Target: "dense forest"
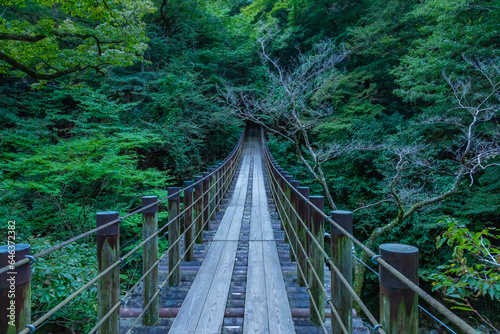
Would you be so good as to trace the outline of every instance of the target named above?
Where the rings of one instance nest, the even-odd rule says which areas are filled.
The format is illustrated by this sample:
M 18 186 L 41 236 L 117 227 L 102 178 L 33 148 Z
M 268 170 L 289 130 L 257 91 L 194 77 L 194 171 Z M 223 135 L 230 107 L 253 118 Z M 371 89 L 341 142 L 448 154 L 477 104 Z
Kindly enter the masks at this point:
M 18 241 L 32 244 L 32 253 L 95 227 L 95 212 L 112 209 L 125 213 L 140 207 L 140 196 L 154 194 L 164 198 L 168 186 L 177 185 L 217 163 L 233 148 L 247 120 L 260 124 L 267 130 L 270 149 L 281 165 L 313 193 L 325 195 L 327 209 L 353 210 L 355 236 L 376 252 L 381 243 L 395 242 L 409 244 L 420 248 L 420 285 L 482 332 L 497 333 L 500 329 L 500 124 L 500 0 L 342 0 L 338 1 L 304 0 L 102 0 L 82 1 L 20 0 L 0 2 L 0 217 L 18 222 Z M 93 275 L 87 258 L 95 258 L 94 240 L 90 238 L 38 261 L 33 290 L 33 318 L 58 303 Z M 95 290 L 91 290 L 51 320 L 52 324 L 83 331 L 93 327 L 96 316 Z M 355 289 L 377 309 L 378 279 L 361 265 L 356 268 Z M 121 225 L 122 251 L 126 252 L 139 243 L 140 218 L 130 218 Z M 141 271 L 139 254 L 124 267 L 123 288 Z M 434 321 L 422 315 L 429 328 L 437 328 Z M 368 256 L 355 249 L 360 260 L 369 262 Z M 160 207 L 160 219 L 166 215 L 165 207 Z

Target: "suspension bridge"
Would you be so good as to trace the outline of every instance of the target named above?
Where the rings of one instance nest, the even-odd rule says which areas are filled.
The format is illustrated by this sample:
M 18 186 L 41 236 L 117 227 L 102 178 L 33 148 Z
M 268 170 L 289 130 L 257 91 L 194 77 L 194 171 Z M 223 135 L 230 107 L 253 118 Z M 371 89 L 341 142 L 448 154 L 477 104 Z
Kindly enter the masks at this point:
M 427 313 L 451 333 L 455 333 L 451 326 L 461 333 L 478 333 L 473 328 L 429 295 L 418 286 L 418 249 L 409 245 L 387 244 L 380 246 L 380 254 L 376 254 L 353 236 L 352 212 L 334 210 L 329 216 L 324 213 L 324 197 L 309 195 L 309 187 L 303 187 L 275 162 L 267 146 L 264 132 L 261 128 L 248 127 L 229 156 L 216 167 L 184 183 L 182 188 L 170 186 L 167 197 L 147 196 L 142 197 L 142 208 L 121 217 L 117 211 L 98 212 L 96 216 L 96 228 L 31 256 L 29 245 L 0 246 L 0 333 L 35 333 L 60 310 L 75 300 L 87 288 L 98 286 L 98 320 L 89 333 L 115 334 L 120 333 L 197 333 L 208 334 L 233 333 L 418 333 L 419 310 Z M 31 271 L 36 269 L 36 260 L 93 234 L 97 239 L 98 274 L 55 307 L 36 319 L 31 319 L 30 298 Z M 380 280 L 380 305 L 377 318 L 352 288 L 353 244 L 366 251 L 379 268 Z M 120 225 L 126 218 L 142 214 L 143 241 L 123 256 L 120 250 Z M 120 291 L 120 265 L 141 249 L 143 256 L 143 274 L 127 292 Z M 168 248 L 165 254 L 158 254 L 158 239 L 168 231 Z M 168 219 L 163 222 L 158 220 L 158 204 L 165 201 L 168 208 Z M 419 305 L 422 299 L 438 312 L 447 325 Z M 363 313 L 358 316 L 352 308 L 355 302 Z M 325 224 L 330 225 L 330 233 L 325 233 Z M 9 298 L 13 285 L 16 294 Z M 8 308 L 13 302 L 16 306 L 14 311 Z

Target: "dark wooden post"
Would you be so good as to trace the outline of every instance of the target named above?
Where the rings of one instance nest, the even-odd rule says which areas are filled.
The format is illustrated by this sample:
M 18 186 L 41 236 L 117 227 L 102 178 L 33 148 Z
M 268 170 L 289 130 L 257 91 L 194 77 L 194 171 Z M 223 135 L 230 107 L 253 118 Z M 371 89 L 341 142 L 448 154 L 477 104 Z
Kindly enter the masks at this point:
M 231 180 L 231 164 L 230 159 L 227 159 L 225 163 L 225 168 L 224 166 L 225 171 L 224 182 L 224 199 L 230 186 Z
M 319 311 L 319 316 L 316 311 L 310 297 L 310 316 L 309 318 L 312 323 L 318 325 L 324 322 L 324 295 L 322 288 L 324 285 L 324 257 L 321 251 L 313 240 L 310 241 L 309 253 L 311 268 L 309 271 L 308 281 L 312 297 Z M 324 247 L 324 219 L 320 212 L 311 207 L 311 228 L 312 236 L 310 237 L 318 241 L 322 250 Z M 310 202 L 322 212 L 324 208 L 324 196 L 310 196 Z M 313 267 L 320 281 L 318 280 L 312 269 Z
M 195 176 L 195 182 L 196 184 L 194 188 L 194 197 L 193 201 L 195 202 L 193 214 L 194 219 L 196 220 L 195 227 L 196 243 L 199 244 L 203 243 L 204 236 L 202 232 L 198 234 L 199 231 L 203 229 L 204 215 L 203 209 L 204 207 L 204 200 L 203 193 L 204 185 L 203 176 L 199 175 L 200 176 Z
M 282 191 L 284 191 L 284 181 L 282 176 L 284 172 L 283 168 L 279 167 L 278 169 L 277 178 L 277 202 L 279 202 L 277 206 L 280 219 L 281 223 L 280 226 L 281 230 L 284 230 L 285 225 L 284 210 L 283 200 L 284 196 Z M 285 242 L 287 242 L 287 238 L 285 234 L 284 240 L 285 238 Z
M 380 279 L 380 323 L 387 334 L 416 334 L 418 330 L 418 295 L 406 285 L 381 266 L 379 267 Z M 383 244 L 379 246 L 380 257 L 414 283 L 418 285 L 418 248 L 412 246 L 400 244 Z
M 273 163 L 273 167 L 274 167 L 271 171 L 273 177 L 271 179 L 273 190 L 272 194 L 275 205 L 275 209 L 279 216 L 279 207 L 277 203 L 278 201 L 278 191 L 279 177 L 278 170 L 277 170 L 279 166 L 275 163 Z
M 217 183 L 216 190 L 216 211 L 220 213 L 220 205 L 223 194 L 223 167 L 223 163 L 218 165 L 218 170 L 216 176 L 216 185 Z
M 203 213 L 202 218 L 203 224 L 205 224 L 204 229 L 205 230 L 210 230 L 210 226 L 209 205 L 210 196 L 209 194 L 210 176 L 209 178 L 210 173 L 208 172 L 203 172 L 203 176 L 204 180 L 202 181 L 203 185 Z
M 289 239 L 293 238 L 293 233 L 290 225 L 291 223 L 291 204 L 290 206 L 291 200 L 291 189 L 289 185 L 289 184 L 293 178 L 287 174 L 285 174 L 283 183 L 284 187 L 284 193 L 283 200 L 285 224 L 287 238 L 288 243 L 291 243 Z
M 202 215 L 203 207 L 203 200 L 202 196 L 203 190 L 203 185 L 202 176 L 195 176 L 195 182 L 196 184 L 194 188 L 194 197 L 193 201 L 195 202 L 193 216 L 196 221 L 195 226 L 196 243 L 199 244 L 203 243 L 203 232 L 199 233 L 199 232 L 203 227 L 203 213 Z
M 119 221 L 114 224 L 98 231 L 97 232 L 97 246 L 98 268 L 99 274 L 119 260 L 119 228 L 120 226 Z M 118 265 L 98 280 L 98 319 L 99 321 L 120 301 L 120 287 L 119 267 Z M 104 321 L 100 328 L 99 334 L 118 334 L 120 329 L 119 322 L 119 307 Z M 119 211 L 105 211 L 96 213 L 96 222 L 97 228 L 119 218 Z
M 219 176 L 220 172 L 219 168 L 220 164 L 219 164 L 215 167 L 214 176 L 214 181 L 215 185 L 214 189 L 215 197 L 215 205 L 214 209 L 215 209 L 214 214 L 214 216 L 216 212 L 219 212 L 218 204 L 219 202 L 219 185 L 220 187 Z
M 170 276 L 168 282 L 170 286 L 177 286 L 180 281 L 180 265 L 176 265 L 180 260 L 180 243 L 175 241 L 180 237 L 180 221 L 178 217 L 180 201 L 179 187 L 168 187 L 168 194 L 169 197 L 168 202 L 168 249 L 169 271 Z
M 158 264 L 154 264 L 158 259 L 158 236 L 155 236 L 143 245 L 143 274 L 150 270 L 154 265 L 154 267 L 144 279 L 143 290 L 143 307 L 145 307 L 151 300 L 158 289 Z M 158 205 L 156 204 L 146 209 L 142 212 L 143 222 L 143 240 L 147 239 L 157 232 L 158 228 Z M 146 311 L 143 318 L 143 324 L 147 326 L 152 326 L 159 320 L 159 299 L 155 298 Z M 142 206 L 145 207 L 158 201 L 158 196 L 142 196 Z
M 192 205 L 193 201 L 193 181 L 184 181 L 183 185 L 184 191 L 184 208 L 185 212 L 184 217 L 184 223 L 186 231 L 185 234 L 185 244 L 186 250 L 185 257 L 185 261 L 193 261 L 194 257 L 194 244 L 192 245 L 195 235 L 195 230 L 193 222 L 193 209 Z
M 4 273 L 0 274 L 0 333 L 15 334 L 23 330 L 31 321 L 31 288 L 30 284 L 31 278 L 31 265 L 30 263 L 14 268 L 9 268 L 10 270 Z M 7 266 L 24 259 L 26 255 L 30 255 L 30 245 L 26 244 L 11 244 L 0 246 L 0 268 Z M 7 227 L 9 231 L 16 231 L 10 226 L 15 227 L 15 222 L 11 221 Z
M 331 252 L 331 259 L 334 264 L 340 271 L 348 283 L 352 286 L 352 241 L 337 228 L 332 223 L 331 228 L 331 240 L 330 244 Z M 343 323 L 348 332 L 352 334 L 352 296 L 333 270 L 331 270 L 331 298 L 333 305 L 338 312 Z M 335 210 L 331 212 L 331 218 L 344 229 L 351 234 L 353 233 L 352 212 L 348 211 Z M 332 311 L 331 319 L 332 325 L 332 334 L 343 332 Z
M 292 188 L 290 195 L 291 204 L 290 215 L 291 219 L 290 220 L 291 233 L 290 240 L 291 238 L 290 247 L 294 249 L 297 256 L 300 251 L 297 244 L 297 237 L 294 235 L 297 234 L 298 236 L 297 223 L 297 216 L 296 211 L 298 214 L 298 209 L 297 200 L 298 200 L 296 192 L 300 182 L 296 180 L 292 180 L 290 181 Z M 290 261 L 296 261 L 296 255 L 290 252 Z
M 303 196 L 307 199 L 309 199 L 309 187 L 298 187 L 297 189 L 302 196 L 298 196 L 298 207 L 299 217 L 302 221 L 297 221 L 298 248 L 297 259 L 298 265 L 303 271 L 304 276 L 300 275 L 300 273 L 298 270 L 298 278 L 297 276 L 298 285 L 303 287 L 306 286 L 308 275 L 308 264 L 306 260 L 308 256 L 308 250 L 306 230 L 302 222 L 307 226 L 310 226 L 310 220 L 309 205 L 306 200 L 301 197 Z M 300 243 L 302 247 L 298 245 Z
M 215 216 L 216 198 L 216 186 L 215 167 L 211 172 L 209 180 L 210 180 L 210 190 L 209 195 L 210 193 L 209 200 L 209 215 L 211 220 L 215 220 Z

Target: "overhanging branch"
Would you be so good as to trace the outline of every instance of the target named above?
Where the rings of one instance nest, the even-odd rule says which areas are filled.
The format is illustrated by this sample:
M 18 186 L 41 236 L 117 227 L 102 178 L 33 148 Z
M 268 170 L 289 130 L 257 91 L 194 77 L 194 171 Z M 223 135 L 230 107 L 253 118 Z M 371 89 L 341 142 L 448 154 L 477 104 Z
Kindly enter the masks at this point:
M 52 80 L 68 74 L 84 70 L 88 67 L 83 68 L 80 66 L 76 66 L 67 70 L 62 71 L 58 71 L 54 73 L 50 74 L 40 73 L 37 72 L 33 69 L 19 62 L 13 58 L 2 52 L 0 52 L 0 60 L 3 60 L 14 68 L 21 71 L 25 73 L 31 77 L 38 80 Z

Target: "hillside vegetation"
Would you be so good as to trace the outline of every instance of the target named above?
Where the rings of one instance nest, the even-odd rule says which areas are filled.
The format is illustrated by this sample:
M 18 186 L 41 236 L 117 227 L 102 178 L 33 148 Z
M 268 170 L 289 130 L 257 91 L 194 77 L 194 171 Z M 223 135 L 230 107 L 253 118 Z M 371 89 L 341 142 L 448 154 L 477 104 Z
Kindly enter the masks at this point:
M 140 207 L 140 195 L 166 196 L 167 186 L 177 186 L 215 164 L 233 148 L 247 120 L 260 124 L 266 129 L 271 151 L 280 164 L 314 194 L 325 194 L 327 208 L 354 211 L 355 236 L 377 253 L 380 243 L 406 243 L 420 248 L 421 285 L 481 331 L 495 333 L 500 330 L 500 190 L 500 0 L 366 0 L 362 1 L 262 0 L 169 0 L 57 1 L 24 0 L 0 2 L 0 215 L 3 221 L 16 220 L 19 242 L 32 243 L 32 253 L 95 227 L 95 212 L 112 209 L 124 214 Z M 63 300 L 70 290 L 89 280 L 95 268 L 85 260 L 95 256 L 94 240 L 90 238 L 58 255 L 73 259 L 68 270 L 53 256 L 41 260 L 34 275 L 41 282 L 33 287 L 33 317 Z M 52 319 L 48 326 L 61 326 L 84 332 L 94 326 L 96 315 L 95 290 L 89 290 L 86 296 Z M 361 265 L 356 268 L 355 289 L 377 309 L 378 279 Z M 140 219 L 127 219 L 120 231 L 124 253 L 140 242 Z M 123 268 L 124 289 L 140 275 L 141 263 L 139 254 Z M 430 318 L 421 317 L 430 329 L 436 324 Z M 366 262 L 370 259 L 356 248 L 356 255 Z M 166 206 L 160 206 L 160 219 L 166 217 Z M 169 246 L 162 238 L 161 249 Z

